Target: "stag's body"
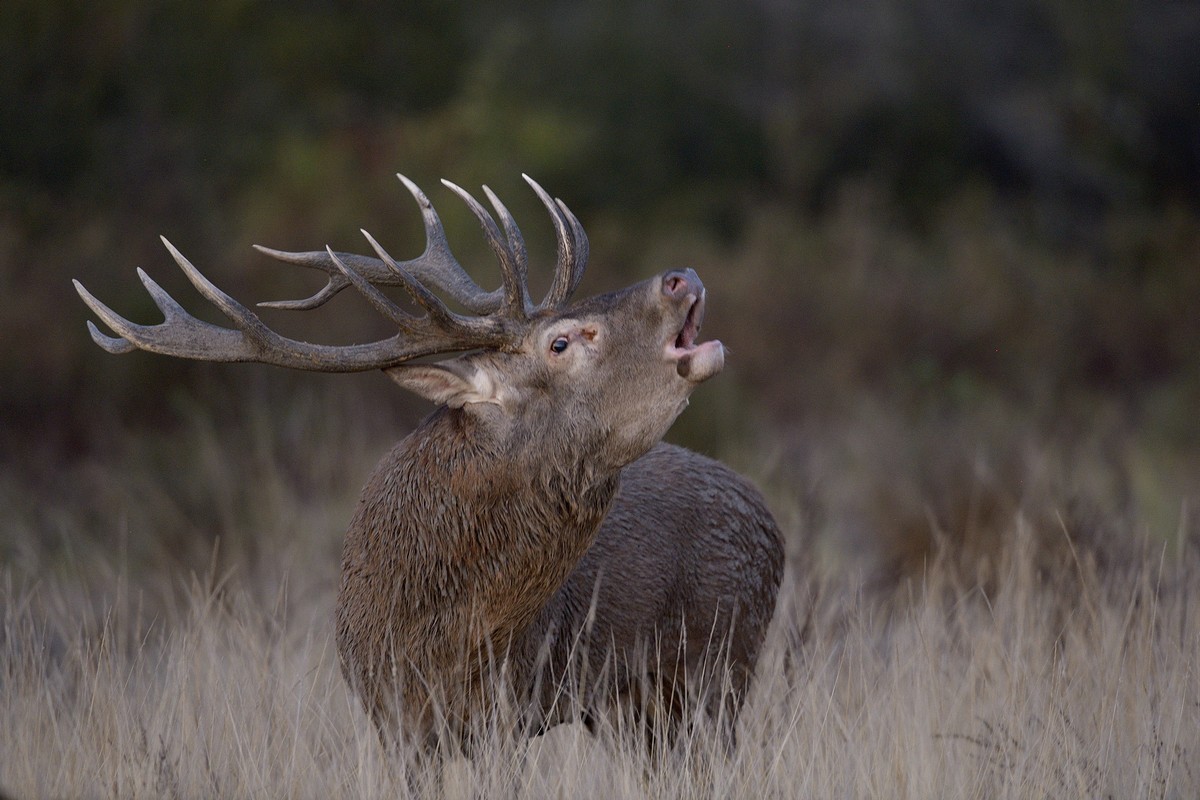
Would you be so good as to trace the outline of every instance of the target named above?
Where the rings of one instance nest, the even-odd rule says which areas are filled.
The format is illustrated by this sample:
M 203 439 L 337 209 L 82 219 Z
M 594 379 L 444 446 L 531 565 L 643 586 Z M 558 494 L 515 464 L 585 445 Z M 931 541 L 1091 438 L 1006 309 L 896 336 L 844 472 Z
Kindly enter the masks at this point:
M 399 329 L 395 336 L 369 344 L 333 347 L 288 339 L 209 282 L 168 243 L 168 248 L 192 283 L 232 321 L 230 329 L 193 318 L 144 273 L 139 274 L 166 319 L 153 327 L 130 323 L 75 284 L 82 298 L 119 336 L 109 338 L 89 323 L 94 341 L 111 352 L 148 351 L 204 360 L 255 361 L 324 372 L 382 369 L 398 383 L 441 406 L 385 457 L 368 483 L 347 534 L 336 614 L 338 647 L 344 672 L 386 740 L 405 739 L 425 750 L 446 733 L 464 742 L 484 713 L 496 708 L 500 685 L 530 709 L 524 721 L 540 730 L 581 705 L 587 715 L 609 702 L 626 700 L 678 723 L 683 701 L 727 698 L 725 722 L 731 726 L 750 679 L 773 608 L 783 566 L 778 529 L 760 495 L 749 483 L 715 461 L 659 443 L 695 387 L 722 370 L 725 352 L 719 341 L 697 343 L 705 302 L 705 287 L 693 270 L 671 270 L 619 291 L 571 303 L 588 257 L 587 236 L 567 207 L 530 182 L 552 216 L 558 240 L 558 263 L 548 295 L 536 306 L 528 296 L 526 245 L 506 208 L 485 188 L 500 224 L 470 195 L 449 183 L 478 218 L 501 266 L 502 287 L 485 293 L 453 259 L 436 213 L 420 189 L 402 177 L 423 211 L 427 248 L 417 259 L 397 263 L 368 235 L 378 258 L 326 252 L 267 254 L 329 273 L 329 284 L 310 299 L 263 304 L 286 309 L 311 309 L 351 285 Z M 401 285 L 425 313 L 417 317 L 381 293 L 380 285 Z M 476 316 L 453 313 L 432 289 L 447 293 Z M 439 362 L 412 364 L 417 356 L 475 351 Z M 563 687 L 581 702 L 559 701 Z
M 539 689 L 537 722 L 543 727 L 571 718 L 577 710 L 594 716 L 613 706 L 674 717 L 660 720 L 675 725 L 687 704 L 699 704 L 731 730 L 747 693 L 775 603 L 784 561 L 780 531 L 760 492 L 743 477 L 717 461 L 674 445 L 660 444 L 622 471 L 619 491 L 590 548 L 523 637 L 518 653 L 527 654 L 545 648 L 534 668 Z
M 747 692 L 781 579 L 783 554 L 778 528 L 760 493 L 749 482 L 720 463 L 682 448 L 661 444 L 620 471 L 620 487 L 614 474 L 549 464 L 541 452 L 501 455 L 478 445 L 480 432 L 444 408 L 391 452 L 377 467 L 348 531 L 337 607 L 338 645 L 346 675 L 385 737 L 403 729 L 429 745 L 443 732 L 466 737 L 474 716 L 491 711 L 500 673 L 517 698 L 527 702 L 526 719 L 535 730 L 623 705 L 659 715 L 655 723 L 677 724 L 687 702 L 702 703 L 731 728 Z M 446 464 L 470 464 L 464 472 L 447 472 Z

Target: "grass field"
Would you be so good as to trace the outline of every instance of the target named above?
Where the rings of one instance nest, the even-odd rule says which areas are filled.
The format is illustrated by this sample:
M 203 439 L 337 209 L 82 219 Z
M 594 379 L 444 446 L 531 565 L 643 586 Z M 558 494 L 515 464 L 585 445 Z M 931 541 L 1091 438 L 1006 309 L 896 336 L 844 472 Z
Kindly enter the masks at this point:
M 963 470 L 919 429 L 898 442 L 856 424 L 857 441 L 840 431 L 795 436 L 810 443 L 802 458 L 794 445 L 742 449 L 726 455 L 765 487 L 787 535 L 791 568 L 752 699 L 741 719 L 738 750 L 728 755 L 714 732 L 701 723 L 670 752 L 650 751 L 628 730 L 562 726 L 530 742 L 515 742 L 498 730 L 471 761 L 451 760 L 436 786 L 416 782 L 417 790 L 452 797 L 877 797 L 882 798 L 1197 797 L 1200 785 L 1200 548 L 1185 507 L 1175 537 L 1154 535 L 1148 520 L 1106 509 L 1106 470 L 1095 450 L 1047 451 Z M 0 474 L 0 616 L 0 792 L 9 797 L 403 797 L 414 787 L 388 758 L 337 670 L 331 623 L 341 534 L 367 472 L 386 446 L 385 423 L 348 400 L 301 392 L 283 407 L 263 400 L 231 404 L 218 413 L 182 408 L 183 429 L 168 436 L 112 431 L 112 445 L 65 471 L 27 466 Z M 846 556 L 875 530 L 883 540 L 919 525 L 918 545 L 870 561 Z M 1079 511 L 1081 493 L 1055 482 L 1067 464 L 1072 475 L 1095 476 L 1090 516 Z M 917 462 L 905 469 L 881 457 L 897 447 Z

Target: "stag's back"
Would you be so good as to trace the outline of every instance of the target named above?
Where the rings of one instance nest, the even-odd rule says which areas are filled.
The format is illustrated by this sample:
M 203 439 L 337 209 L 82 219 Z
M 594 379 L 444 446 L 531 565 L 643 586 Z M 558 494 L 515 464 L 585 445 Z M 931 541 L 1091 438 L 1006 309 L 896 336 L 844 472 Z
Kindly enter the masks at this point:
M 559 697 L 564 679 L 574 691 L 586 684 L 584 703 L 590 707 L 643 689 L 648 680 L 662 698 L 676 704 L 685 692 L 704 703 L 724 695 L 734 715 L 744 698 L 774 609 L 785 557 L 779 528 L 762 495 L 751 482 L 719 462 L 675 445 L 661 444 L 623 470 L 618 495 L 593 544 L 528 633 L 526 647 L 533 652 L 541 645 L 544 674 L 540 693 L 546 723 L 560 720 L 571 709 Z M 705 683 L 727 665 L 731 691 Z

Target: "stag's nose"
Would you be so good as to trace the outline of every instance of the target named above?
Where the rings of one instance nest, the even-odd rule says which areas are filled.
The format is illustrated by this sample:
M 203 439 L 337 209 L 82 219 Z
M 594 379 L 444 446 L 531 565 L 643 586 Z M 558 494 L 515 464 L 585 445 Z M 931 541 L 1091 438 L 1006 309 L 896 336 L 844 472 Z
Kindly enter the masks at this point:
M 665 273 L 662 278 L 662 293 L 673 300 L 680 300 L 690 295 L 697 298 L 702 297 L 704 293 L 704 286 L 697 274 L 692 268 L 678 270 L 671 270 Z

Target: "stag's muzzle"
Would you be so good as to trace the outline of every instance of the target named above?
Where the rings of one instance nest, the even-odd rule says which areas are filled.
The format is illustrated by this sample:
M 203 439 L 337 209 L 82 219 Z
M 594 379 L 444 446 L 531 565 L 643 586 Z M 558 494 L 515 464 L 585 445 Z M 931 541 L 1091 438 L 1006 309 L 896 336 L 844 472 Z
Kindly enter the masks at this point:
M 724 348 L 720 341 L 715 340 L 697 344 L 696 340 L 700 332 L 705 310 L 705 288 L 697 273 L 691 268 L 667 271 L 662 277 L 661 292 L 671 301 L 678 303 L 684 314 L 683 322 L 673 340 L 667 343 L 666 352 L 668 358 L 675 361 L 678 375 L 693 383 L 699 383 L 720 372 L 724 363 Z

